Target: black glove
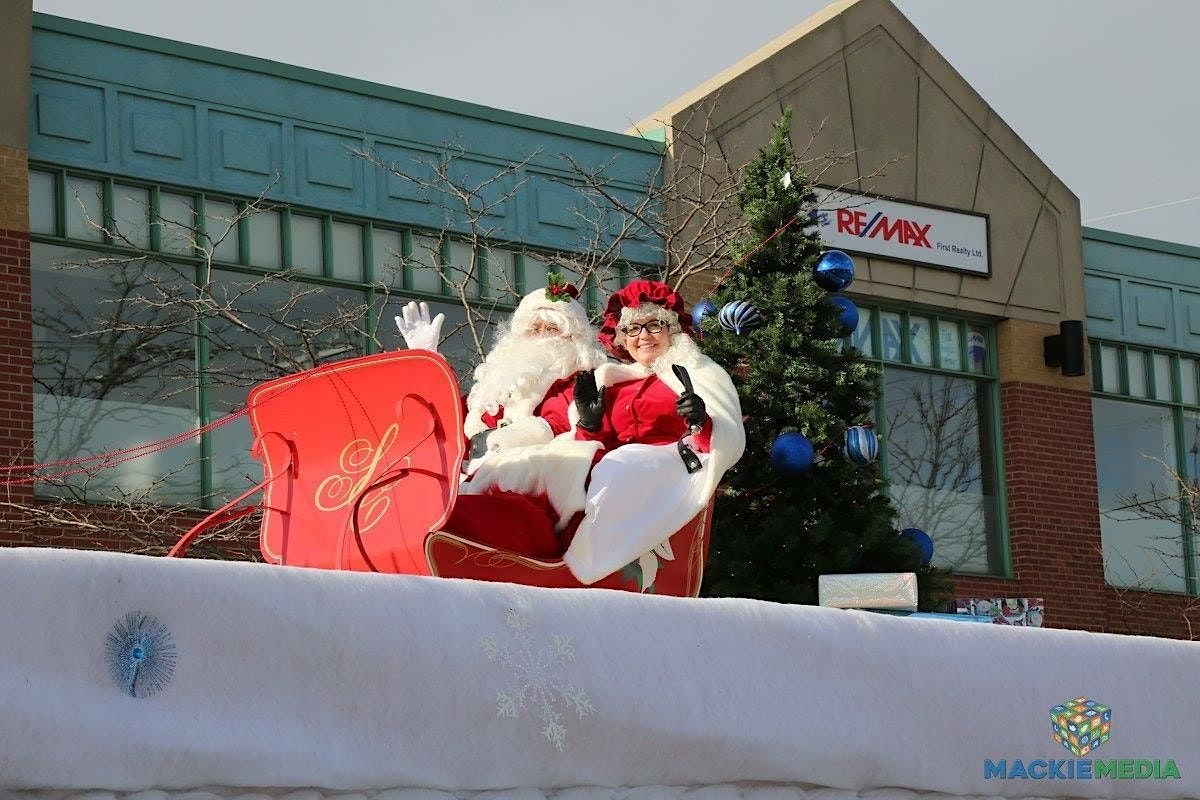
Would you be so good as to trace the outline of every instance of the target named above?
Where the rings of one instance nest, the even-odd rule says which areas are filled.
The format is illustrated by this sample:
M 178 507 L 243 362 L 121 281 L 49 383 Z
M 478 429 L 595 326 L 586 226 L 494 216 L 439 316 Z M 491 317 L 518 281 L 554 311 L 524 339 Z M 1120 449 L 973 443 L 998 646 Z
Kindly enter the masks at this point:
M 707 418 L 706 406 L 703 400 L 693 392 L 685 390 L 679 397 L 676 404 L 677 414 L 684 419 L 691 427 L 702 427 Z
M 579 416 L 578 427 L 592 432 L 600 430 L 602 426 L 604 388 L 597 387 L 594 371 L 583 371 L 578 374 L 575 381 L 574 400 Z
M 472 460 L 483 456 L 487 452 L 488 446 L 487 439 L 492 430 L 483 430 L 470 439 L 470 446 L 468 458 Z

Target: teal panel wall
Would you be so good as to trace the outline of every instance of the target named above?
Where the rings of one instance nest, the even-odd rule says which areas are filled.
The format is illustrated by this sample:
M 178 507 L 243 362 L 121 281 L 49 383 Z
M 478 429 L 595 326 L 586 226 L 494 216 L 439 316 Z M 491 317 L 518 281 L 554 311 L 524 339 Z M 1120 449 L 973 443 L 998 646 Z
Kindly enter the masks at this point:
M 1136 344 L 1200 353 L 1200 248 L 1084 227 L 1083 253 L 1084 257 L 1088 332 L 1090 336 Z
M 448 217 L 443 201 L 415 182 L 398 178 L 352 155 L 351 150 L 371 150 L 419 180 L 432 178 L 435 165 L 451 157 L 453 178 L 483 188 L 478 202 L 488 210 L 484 222 L 492 238 L 554 249 L 576 249 L 593 236 L 579 221 L 578 197 L 562 183 L 571 177 L 568 158 L 593 170 L 603 167 L 616 195 L 636 199 L 660 172 L 662 145 L 635 137 L 527 116 L 229 53 L 40 14 L 34 15 L 29 156 L 36 161 L 222 193 L 257 195 L 270 186 L 269 198 L 298 205 L 420 227 L 462 226 L 464 219 Z M 644 235 L 631 239 L 623 254 L 630 260 L 650 264 L 661 263 L 660 242 Z M 623 227 L 621 219 L 609 208 L 600 224 L 609 240 Z M 515 174 L 493 181 L 509 164 L 524 164 Z

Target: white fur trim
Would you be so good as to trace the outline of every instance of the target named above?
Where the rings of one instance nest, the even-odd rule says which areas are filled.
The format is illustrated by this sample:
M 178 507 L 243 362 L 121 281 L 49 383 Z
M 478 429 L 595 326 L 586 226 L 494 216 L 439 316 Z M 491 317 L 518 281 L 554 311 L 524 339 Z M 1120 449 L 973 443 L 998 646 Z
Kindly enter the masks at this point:
M 544 418 L 528 416 L 520 418 L 511 424 L 502 426 L 488 435 L 487 440 L 489 452 L 497 452 L 530 445 L 545 444 L 555 437 L 548 422 Z
M 669 352 L 655 362 L 652 370 L 637 364 L 608 364 L 597 370 L 598 385 L 610 386 L 654 373 L 678 394 L 684 389 L 670 368 L 669 356 L 682 356 L 696 392 L 704 401 L 713 425 L 711 453 L 699 455 L 704 468 L 689 476 L 674 445 L 629 444 L 605 455 L 593 469 L 587 495 L 585 517 L 563 559 L 577 579 L 589 585 L 632 562 L 670 536 L 706 506 L 725 472 L 740 458 L 746 445 L 740 403 L 731 379 L 723 369 L 700 352 L 685 334 L 676 334 Z
M 561 530 L 575 513 L 583 509 L 586 497 L 584 486 L 594 455 L 602 446 L 599 442 L 576 441 L 565 433 L 547 444 L 526 446 L 490 454 L 478 467 L 470 480 L 460 486 L 460 494 L 484 494 L 491 488 L 531 495 L 546 494 L 558 515 L 556 528 Z
M 550 300 L 546 295 L 546 289 L 538 289 L 527 294 L 520 302 L 512 317 L 512 328 L 517 331 L 530 324 L 538 315 L 547 312 L 562 317 L 558 321 L 565 337 L 574 338 L 586 332 L 592 334 L 591 338 L 595 339 L 595 332 L 589 320 L 586 310 L 578 300 Z

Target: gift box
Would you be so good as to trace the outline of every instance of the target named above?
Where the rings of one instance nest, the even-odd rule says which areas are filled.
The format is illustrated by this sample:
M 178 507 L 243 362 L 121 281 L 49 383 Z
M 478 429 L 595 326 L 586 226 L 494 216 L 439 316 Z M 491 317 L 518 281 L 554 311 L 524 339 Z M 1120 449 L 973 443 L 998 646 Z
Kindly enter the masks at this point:
M 820 575 L 818 579 L 819 604 L 823 606 L 845 608 L 917 610 L 917 581 L 915 573 L 864 573 L 860 574 L 842 574 Z
M 1044 604 L 1042 598 L 969 598 L 959 597 L 956 602 L 957 613 L 963 614 L 989 617 L 994 624 L 1028 627 L 1042 627 L 1044 619 Z
M 1079 758 L 1087 755 L 1109 739 L 1111 727 L 1111 708 L 1082 696 L 1053 707 L 1050 712 L 1052 734 L 1055 741 Z

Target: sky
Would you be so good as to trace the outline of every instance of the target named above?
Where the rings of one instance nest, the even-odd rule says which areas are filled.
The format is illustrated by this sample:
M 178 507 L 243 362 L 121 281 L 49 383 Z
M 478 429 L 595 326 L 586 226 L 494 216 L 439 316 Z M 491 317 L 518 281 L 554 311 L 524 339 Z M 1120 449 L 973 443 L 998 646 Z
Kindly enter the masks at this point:
M 33 0 L 35 10 L 592 127 L 620 131 L 744 57 L 824 6 L 824 0 L 347 0 L 324 4 L 277 0 L 213 0 L 184 4 L 167 0 Z M 1194 82 L 1200 73 L 1199 0 L 989 0 L 893 0 L 903 13 L 1080 199 L 1084 225 L 1200 246 L 1200 95 Z

